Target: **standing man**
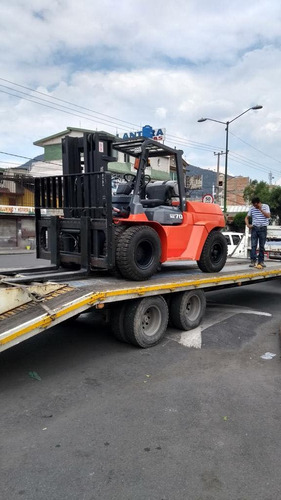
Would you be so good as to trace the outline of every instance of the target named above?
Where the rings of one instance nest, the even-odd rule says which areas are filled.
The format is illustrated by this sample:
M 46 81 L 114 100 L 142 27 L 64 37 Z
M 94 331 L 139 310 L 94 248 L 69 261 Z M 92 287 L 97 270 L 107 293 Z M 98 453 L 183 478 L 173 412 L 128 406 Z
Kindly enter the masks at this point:
M 270 207 L 266 204 L 262 204 L 258 197 L 254 197 L 252 200 L 252 206 L 249 210 L 247 215 L 245 218 L 245 223 L 248 228 L 251 229 L 251 255 L 250 253 L 251 260 L 250 267 L 255 267 L 257 258 L 256 253 L 257 245 L 259 242 L 258 267 L 266 267 L 264 263 L 264 249 L 267 233 L 267 227 L 269 223 L 270 215 Z M 249 217 L 253 218 L 252 219 L 252 224 L 249 224 Z

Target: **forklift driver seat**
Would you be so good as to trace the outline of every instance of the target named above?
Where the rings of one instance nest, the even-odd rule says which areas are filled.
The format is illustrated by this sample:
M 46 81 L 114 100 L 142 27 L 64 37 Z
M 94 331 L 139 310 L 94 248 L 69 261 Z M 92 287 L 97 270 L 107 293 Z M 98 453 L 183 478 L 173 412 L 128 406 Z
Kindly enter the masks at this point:
M 172 197 L 175 196 L 174 190 L 173 186 L 165 182 L 163 183 L 159 183 L 155 182 L 147 185 L 146 188 L 146 192 L 147 198 L 141 201 L 144 207 L 154 207 L 162 205 L 170 205 Z

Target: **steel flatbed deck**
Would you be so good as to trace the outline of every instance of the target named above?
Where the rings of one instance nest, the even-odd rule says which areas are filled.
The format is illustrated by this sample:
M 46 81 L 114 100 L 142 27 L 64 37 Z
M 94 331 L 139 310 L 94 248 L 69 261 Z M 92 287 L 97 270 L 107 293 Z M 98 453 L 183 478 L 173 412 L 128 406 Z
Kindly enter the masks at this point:
M 65 272 L 57 281 L 55 270 L 52 279 L 46 282 L 42 277 L 42 271 L 37 271 L 37 280 L 35 273 L 31 284 L 29 279 L 23 280 L 27 273 L 18 277 L 12 276 L 0 270 L 0 352 L 40 333 L 57 324 L 86 311 L 93 307 L 100 308 L 109 303 L 125 301 L 148 296 L 162 295 L 195 289 L 210 290 L 252 284 L 281 277 L 281 264 L 273 261 L 267 262 L 267 267 L 263 269 L 249 268 L 249 261 L 233 261 L 229 259 L 223 271 L 213 274 L 201 273 L 193 263 L 188 262 L 164 265 L 161 271 L 150 279 L 142 282 L 134 282 L 103 275 L 95 275 L 69 280 L 71 273 Z

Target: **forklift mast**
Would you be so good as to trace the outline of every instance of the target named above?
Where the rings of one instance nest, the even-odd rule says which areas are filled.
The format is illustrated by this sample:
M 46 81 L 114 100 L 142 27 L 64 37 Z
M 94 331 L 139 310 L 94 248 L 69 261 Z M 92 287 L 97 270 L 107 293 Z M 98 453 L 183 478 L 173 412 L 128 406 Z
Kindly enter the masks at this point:
M 99 133 L 92 133 L 90 134 L 84 133 L 83 137 L 76 137 L 66 136 L 62 141 L 62 143 L 63 175 L 99 172 L 107 171 L 108 167 L 108 162 L 112 162 L 116 161 L 116 158 L 112 156 L 112 145 L 115 139 L 114 137 L 110 138 L 108 135 Z
M 62 142 L 63 175 L 35 178 L 35 199 L 36 243 L 37 257 L 49 260 L 58 267 L 80 267 L 88 272 L 92 268 L 111 269 L 114 265 L 114 253 L 112 233 L 112 223 L 111 174 L 107 171 L 108 163 L 117 160 L 112 155 L 113 138 L 105 134 L 95 133 L 86 133 L 80 138 L 67 136 Z

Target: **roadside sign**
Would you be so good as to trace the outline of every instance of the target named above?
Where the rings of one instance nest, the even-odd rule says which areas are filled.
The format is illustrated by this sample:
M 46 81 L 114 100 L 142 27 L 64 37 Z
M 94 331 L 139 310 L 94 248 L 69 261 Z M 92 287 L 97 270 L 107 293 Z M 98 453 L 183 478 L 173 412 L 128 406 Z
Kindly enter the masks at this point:
M 202 196 L 202 202 L 207 203 L 212 203 L 214 202 L 214 198 L 213 198 L 212 194 L 206 194 Z

